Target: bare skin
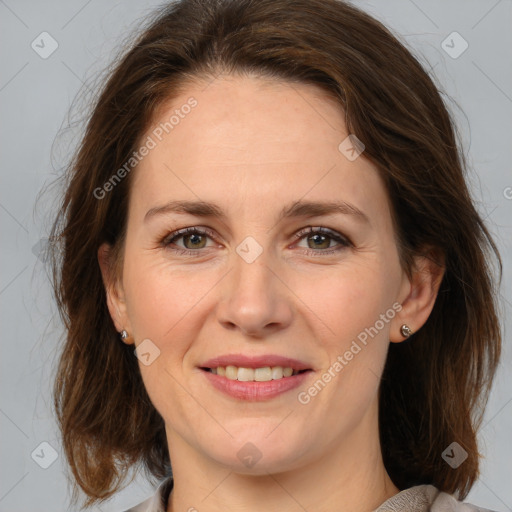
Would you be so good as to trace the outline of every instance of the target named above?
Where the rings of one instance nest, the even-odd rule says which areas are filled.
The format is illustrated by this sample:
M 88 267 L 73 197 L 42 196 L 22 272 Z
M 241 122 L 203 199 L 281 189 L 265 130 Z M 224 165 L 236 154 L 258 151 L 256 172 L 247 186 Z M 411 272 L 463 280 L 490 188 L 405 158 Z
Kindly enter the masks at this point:
M 108 273 L 109 246 L 102 246 L 99 253 L 111 315 L 118 330 L 126 329 L 130 335 L 126 342 L 137 345 L 148 338 L 161 352 L 151 365 L 139 364 L 150 399 L 164 419 L 175 481 L 166 511 L 224 512 L 228 510 L 299 512 L 364 512 L 373 510 L 398 491 L 383 465 L 378 427 L 378 389 L 389 343 L 405 340 L 399 329 L 404 322 L 415 332 L 425 323 L 432 309 L 442 275 L 426 259 L 418 258 L 411 279 L 400 266 L 386 190 L 376 168 L 363 155 L 351 162 L 337 147 L 347 136 L 342 110 L 313 86 L 225 75 L 208 84 L 198 81 L 162 111 L 154 126 L 164 121 L 192 95 L 199 103 L 143 160 L 134 172 L 122 269 L 119 279 Z M 234 398 L 214 389 L 199 366 L 209 358 L 234 353 L 249 355 L 274 354 L 306 361 L 312 370 L 302 386 L 268 400 L 251 401 Z M 378 325 L 378 331 L 321 390 L 306 403 L 297 400 L 299 391 L 305 392 L 343 356 L 364 329 Z M 345 201 L 351 208 L 328 214 L 278 218 L 282 209 L 298 201 L 321 202 Z M 158 209 L 175 200 L 213 202 L 225 213 L 224 219 Z M 250 264 L 235 250 L 249 235 L 263 251 Z M 237 454 L 249 442 L 262 457 L 251 468 Z M 193 227 L 208 228 L 208 233 L 173 237 L 176 230 Z M 303 232 L 321 227 L 329 229 L 329 234 Z

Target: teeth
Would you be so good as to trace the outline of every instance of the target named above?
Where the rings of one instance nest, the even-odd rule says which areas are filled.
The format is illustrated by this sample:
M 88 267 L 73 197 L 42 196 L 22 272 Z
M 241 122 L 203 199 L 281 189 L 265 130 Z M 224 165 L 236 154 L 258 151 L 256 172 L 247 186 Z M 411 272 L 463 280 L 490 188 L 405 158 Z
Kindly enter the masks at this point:
M 227 366 L 225 370 L 225 377 L 231 380 L 237 380 L 238 373 L 238 369 L 234 366 Z
M 282 378 L 283 376 L 283 367 L 279 367 L 273 367 L 271 370 L 272 374 L 272 378 L 273 380 Z
M 254 372 L 254 380 L 256 381 L 263 382 L 273 380 L 271 367 L 263 367 L 265 368 L 260 368 L 254 369 L 253 374 Z
M 215 374 L 226 377 L 231 380 L 235 380 L 247 382 L 254 381 L 259 382 L 263 382 L 280 379 L 284 377 L 289 377 L 298 374 L 298 371 L 293 370 L 291 367 L 283 367 L 279 366 L 273 367 L 268 366 L 254 369 L 241 367 L 228 366 L 226 367 L 222 367 L 212 368 L 210 371 Z
M 284 377 L 288 377 L 292 375 L 293 373 L 293 369 L 288 367 L 284 368 L 283 369 L 283 375 Z

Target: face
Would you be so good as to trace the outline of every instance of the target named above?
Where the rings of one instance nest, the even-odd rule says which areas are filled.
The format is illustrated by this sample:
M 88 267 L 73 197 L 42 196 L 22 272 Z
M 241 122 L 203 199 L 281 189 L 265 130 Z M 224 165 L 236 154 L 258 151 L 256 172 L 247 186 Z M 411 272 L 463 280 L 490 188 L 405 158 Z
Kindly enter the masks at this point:
M 141 141 L 151 136 L 156 143 L 134 171 L 121 276 L 108 300 L 116 326 L 129 332 L 131 340 L 145 355 L 138 364 L 151 401 L 164 419 L 170 447 L 186 443 L 196 455 L 242 472 L 260 473 L 296 468 L 364 435 L 375 434 L 378 387 L 390 339 L 400 340 L 399 328 L 404 312 L 399 310 L 411 291 L 411 284 L 400 267 L 387 193 L 376 168 L 362 155 L 355 159 L 347 145 L 343 111 L 316 87 L 245 77 L 223 76 L 209 84 L 197 83 L 165 108 Z M 170 119 L 176 109 L 183 115 L 161 141 L 152 130 Z M 241 366 L 228 377 L 202 369 L 229 366 Z M 309 371 L 279 379 L 281 366 Z M 252 468 L 244 457 L 246 453 L 262 458 Z M 192 109 L 182 108 L 192 96 L 197 103 Z M 273 372 L 274 380 L 250 382 L 244 380 L 267 379 Z M 268 367 L 256 372 L 243 369 Z

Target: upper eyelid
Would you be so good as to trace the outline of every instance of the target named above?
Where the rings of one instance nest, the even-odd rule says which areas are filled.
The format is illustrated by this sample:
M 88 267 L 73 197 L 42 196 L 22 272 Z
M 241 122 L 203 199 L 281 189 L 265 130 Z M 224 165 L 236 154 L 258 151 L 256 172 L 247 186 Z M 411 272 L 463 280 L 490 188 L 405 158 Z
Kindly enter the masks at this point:
M 342 238 L 348 241 L 350 241 L 348 237 L 342 233 L 336 230 L 322 226 L 308 226 L 301 229 L 294 234 L 297 238 L 303 237 L 308 234 L 325 234 L 334 237 Z
M 163 241 L 171 240 L 174 238 L 178 238 L 184 236 L 189 233 L 193 233 L 198 232 L 198 233 L 207 235 L 211 237 L 215 237 L 215 232 L 209 228 L 204 227 L 200 226 L 193 226 L 195 227 L 190 227 L 178 229 L 171 232 L 165 235 Z

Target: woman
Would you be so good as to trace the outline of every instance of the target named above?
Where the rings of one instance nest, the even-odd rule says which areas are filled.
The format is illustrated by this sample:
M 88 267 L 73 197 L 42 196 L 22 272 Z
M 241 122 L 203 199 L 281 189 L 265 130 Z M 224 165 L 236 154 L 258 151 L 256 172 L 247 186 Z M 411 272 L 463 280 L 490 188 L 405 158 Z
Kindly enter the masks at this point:
M 55 293 L 68 330 L 55 385 L 55 404 L 65 451 L 75 482 L 74 502 L 81 488 L 88 506 L 113 496 L 137 462 L 161 482 L 154 496 L 131 511 L 309 510 L 314 511 L 484 510 L 462 502 L 478 476 L 477 430 L 500 355 L 495 283 L 490 266 L 493 255 L 500 265 L 499 254 L 469 195 L 452 122 L 434 84 L 415 59 L 384 26 L 356 8 L 336 0 L 184 0 L 162 8 L 114 68 L 94 108 L 81 145 L 69 169 L 69 184 L 53 231 L 56 238 Z

